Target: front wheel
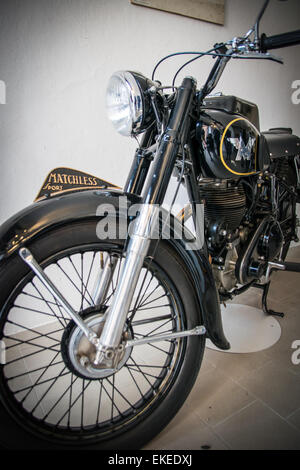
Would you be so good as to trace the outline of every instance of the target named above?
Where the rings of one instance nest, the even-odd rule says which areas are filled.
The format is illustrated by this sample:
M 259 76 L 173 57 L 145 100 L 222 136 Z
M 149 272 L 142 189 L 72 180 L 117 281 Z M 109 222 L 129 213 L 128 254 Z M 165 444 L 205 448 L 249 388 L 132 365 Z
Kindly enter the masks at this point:
M 105 449 L 138 449 L 163 429 L 183 404 L 195 381 L 202 359 L 205 341 L 204 337 L 193 337 L 145 344 L 126 349 L 119 359 L 117 370 L 92 368 L 89 360 L 90 346 L 79 330 L 60 305 L 16 254 L 0 266 L 1 293 L 0 298 L 0 339 L 5 348 L 0 367 L 0 422 L 5 431 L 1 433 L 2 444 L 7 448 L 56 449 L 72 448 Z M 112 300 L 123 260 L 123 240 L 99 241 L 96 236 L 96 225 L 94 221 L 88 222 L 60 227 L 32 242 L 28 247 L 49 276 L 75 310 L 80 313 L 86 322 L 100 334 L 105 321 L 105 313 Z M 131 340 L 158 334 L 193 328 L 201 321 L 187 271 L 182 261 L 166 242 L 160 242 L 153 259 L 146 258 L 129 312 L 124 334 Z M 114 256 L 118 259 L 109 291 L 101 306 L 95 305 L 92 291 L 97 275 L 108 258 Z

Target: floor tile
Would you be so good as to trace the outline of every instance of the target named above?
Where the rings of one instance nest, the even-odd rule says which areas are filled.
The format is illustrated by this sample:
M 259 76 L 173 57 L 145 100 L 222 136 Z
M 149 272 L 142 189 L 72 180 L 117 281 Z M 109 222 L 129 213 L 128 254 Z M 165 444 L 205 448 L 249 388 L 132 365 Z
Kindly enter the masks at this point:
M 169 449 L 178 450 L 200 450 L 204 447 L 213 450 L 224 450 L 229 449 L 220 437 L 216 436 L 214 432 L 206 425 L 201 420 L 198 416 L 194 414 L 192 409 L 184 405 L 183 407 L 167 427 L 143 449 L 148 450 L 165 450 Z
M 287 260 L 294 261 L 300 261 L 300 245 L 297 246 L 290 249 L 287 256 Z
M 253 401 L 255 400 L 251 393 L 241 387 L 230 378 L 217 369 L 208 372 L 202 375 L 200 374 L 198 379 L 188 399 L 187 404 L 205 423 L 214 426 Z
M 207 357 L 211 364 L 213 364 L 216 368 L 235 380 L 241 379 L 247 376 L 252 372 L 256 370 L 266 363 L 272 359 L 264 351 L 256 352 L 258 353 L 240 354 L 236 354 L 213 350 L 211 349 L 207 349 Z
M 246 389 L 265 402 L 269 406 L 283 417 L 287 417 L 294 411 L 300 408 L 300 376 L 296 375 L 272 361 L 271 363 L 268 363 L 245 378 L 240 380 L 239 383 Z
M 297 411 L 288 418 L 288 421 L 299 429 L 300 432 L 300 409 Z
M 273 412 L 261 402 L 257 401 L 233 416 L 224 422 L 216 426 L 215 430 L 234 450 L 300 450 L 300 433 L 296 430 L 283 419 Z
M 214 361 L 211 360 L 210 352 L 212 351 L 207 348 L 206 347 L 204 354 L 200 370 L 199 374 L 201 373 L 202 375 L 207 372 L 211 370 L 214 370 L 216 366 L 215 365 Z
M 283 368 L 292 372 L 298 375 L 300 374 L 300 364 L 295 364 L 292 358 L 293 354 L 295 354 L 295 349 L 291 348 L 295 341 L 300 341 L 300 332 L 298 333 L 296 328 L 296 324 L 294 329 L 289 323 L 291 322 L 291 317 L 290 319 L 286 319 L 286 323 L 281 322 L 282 334 L 280 341 L 271 348 L 265 351 L 266 356 L 268 356 L 279 368 Z

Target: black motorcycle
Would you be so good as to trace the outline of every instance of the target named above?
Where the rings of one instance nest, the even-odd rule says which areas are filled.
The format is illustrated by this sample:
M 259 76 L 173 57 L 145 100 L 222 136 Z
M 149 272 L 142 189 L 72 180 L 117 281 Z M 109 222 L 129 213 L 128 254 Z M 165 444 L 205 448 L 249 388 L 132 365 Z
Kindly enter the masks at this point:
M 112 76 L 107 89 L 107 105 L 110 118 L 120 134 L 135 137 L 139 142 L 124 190 L 93 176 L 65 168 L 54 169 L 48 176 L 34 204 L 9 219 L 0 229 L 0 268 L 1 290 L 0 338 L 2 349 L 0 371 L 0 415 L 2 444 L 9 448 L 58 449 L 139 449 L 166 426 L 183 404 L 195 382 L 201 363 L 207 337 L 222 351 L 230 348 L 222 327 L 220 304 L 253 286 L 263 289 L 263 307 L 266 314 L 280 314 L 267 309 L 267 297 L 272 270 L 300 271 L 300 264 L 284 262 L 291 241 L 297 239 L 296 203 L 300 201 L 300 179 L 299 167 L 300 139 L 288 128 L 278 128 L 260 133 L 258 106 L 237 97 L 211 94 L 230 59 L 256 59 L 281 60 L 268 52 L 272 49 L 300 44 L 300 30 L 271 37 L 259 34 L 259 22 L 267 6 L 266 1 L 253 28 L 244 36 L 216 45 L 208 52 L 195 52 L 189 62 L 207 55 L 215 59 L 206 83 L 198 91 L 195 78 L 187 77 L 179 85 L 165 86 L 155 80 L 156 70 L 162 61 L 179 53 L 165 57 L 156 66 L 151 80 L 136 72 L 118 72 Z M 186 186 L 190 202 L 175 218 L 172 210 L 181 183 Z M 172 175 L 177 176 L 177 187 L 169 212 L 161 207 Z M 193 219 L 194 233 L 186 227 L 189 217 Z

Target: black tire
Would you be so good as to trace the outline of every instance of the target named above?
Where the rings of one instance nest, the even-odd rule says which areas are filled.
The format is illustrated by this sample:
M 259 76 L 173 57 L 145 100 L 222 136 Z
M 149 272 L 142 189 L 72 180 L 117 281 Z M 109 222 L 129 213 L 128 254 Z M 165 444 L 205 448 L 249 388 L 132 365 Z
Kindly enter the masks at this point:
M 76 381 L 83 390 L 89 380 L 74 373 L 73 366 L 64 351 L 69 332 L 73 331 L 73 324 L 59 306 L 39 288 L 35 291 L 29 290 L 38 284 L 34 276 L 17 254 L 0 264 L 0 281 L 1 285 L 0 300 L 0 340 L 5 341 L 7 353 L 11 359 L 0 365 L 0 444 L 9 449 L 116 449 L 139 449 L 163 429 L 175 415 L 186 399 L 196 379 L 202 360 L 205 343 L 204 336 L 184 338 L 180 340 L 155 343 L 163 352 L 154 352 L 167 358 L 163 364 L 147 366 L 147 356 L 141 365 L 136 366 L 135 351 L 139 346 L 133 349 L 120 371 L 104 378 L 90 381 L 89 387 L 93 390 L 97 386 L 111 390 L 110 402 L 114 403 L 110 412 L 110 419 L 97 422 L 98 414 L 93 426 L 82 410 L 86 402 L 81 394 L 81 427 L 77 423 L 79 411 L 74 418 L 74 426 L 71 422 L 72 406 L 78 406 L 72 402 L 72 380 Z M 152 262 L 143 267 L 146 276 L 151 276 L 168 299 L 169 303 L 160 307 L 169 308 L 171 313 L 166 315 L 168 328 L 175 330 L 195 327 L 201 320 L 195 295 L 191 286 L 186 266 L 166 242 L 160 242 Z M 41 265 L 46 269 L 57 269 L 69 260 L 80 259 L 83 273 L 85 260 L 99 252 L 121 254 L 123 242 L 117 239 L 100 243 L 96 236 L 96 221 L 87 221 L 83 223 L 59 227 L 31 242 L 28 247 Z M 32 358 L 37 354 L 50 354 L 55 352 L 67 374 L 71 375 L 70 388 L 60 400 L 59 407 L 65 399 L 66 410 L 71 409 L 68 415 L 68 422 L 49 422 L 54 403 L 52 395 L 52 409 L 43 395 L 47 374 L 54 365 L 55 375 L 47 381 L 53 384 L 51 394 L 60 389 L 57 382 L 64 376 L 56 370 L 56 360 L 46 366 L 37 365 Z M 131 384 L 132 394 L 140 392 L 140 399 L 129 408 L 121 411 L 116 396 L 121 400 L 130 388 L 119 392 L 115 383 L 118 373 L 130 378 L 130 373 L 141 380 L 149 381 L 149 390 L 144 392 L 140 383 L 135 388 L 133 379 Z M 44 308 L 55 314 L 62 325 L 59 331 L 47 333 L 38 329 L 46 326 L 32 326 L 36 308 L 42 315 L 41 306 L 28 310 L 28 301 L 33 302 L 44 302 Z M 81 288 L 81 310 L 87 317 L 94 308 L 84 308 L 89 282 L 86 272 Z M 35 344 L 39 341 L 55 341 L 55 346 L 45 346 L 37 353 L 28 354 L 29 348 L 41 348 L 41 343 Z M 144 372 L 146 367 L 147 372 L 155 367 L 162 369 L 154 377 Z M 131 336 L 138 334 L 134 328 L 139 328 L 139 322 L 135 321 L 138 326 L 128 325 Z M 155 316 L 157 328 L 154 334 L 163 333 L 164 329 Z M 98 400 L 102 412 L 101 391 Z M 151 300 L 153 309 L 157 300 Z M 42 373 L 43 380 L 35 378 Z M 149 351 L 150 346 L 146 346 L 144 350 Z M 32 397 L 23 399 L 26 394 Z M 145 298 L 142 303 L 145 309 Z M 25 363 L 28 370 L 23 369 Z M 41 386 L 43 391 L 37 392 Z

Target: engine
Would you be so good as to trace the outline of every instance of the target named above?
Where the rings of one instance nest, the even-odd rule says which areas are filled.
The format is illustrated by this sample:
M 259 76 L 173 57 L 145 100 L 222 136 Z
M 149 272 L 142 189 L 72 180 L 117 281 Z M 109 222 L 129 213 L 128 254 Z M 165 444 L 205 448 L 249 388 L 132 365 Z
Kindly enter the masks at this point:
M 217 234 L 224 233 L 230 233 L 236 229 L 240 224 L 245 214 L 246 208 L 246 196 L 243 187 L 227 181 L 221 183 L 215 182 L 211 183 L 201 184 L 201 189 L 200 191 L 201 197 L 205 202 L 205 218 L 207 222 L 207 226 L 208 236 L 211 240 L 213 245 L 218 245 L 220 241 Z
M 205 204 L 205 229 L 207 243 L 215 279 L 220 294 L 228 293 L 239 284 L 243 285 L 260 278 L 266 272 L 267 262 L 284 256 L 284 247 L 288 248 L 289 241 L 296 238 L 293 202 L 293 196 L 289 192 L 291 180 L 290 176 L 291 166 L 285 159 L 278 159 L 272 172 L 246 179 L 218 180 L 203 178 L 199 180 L 200 195 Z
M 250 229 L 241 225 L 247 209 L 245 191 L 243 185 L 239 184 L 234 180 L 227 180 L 219 181 L 207 179 L 203 179 L 199 181 L 201 199 L 205 201 L 205 223 L 206 237 L 208 241 L 208 247 L 212 262 L 213 270 L 216 282 L 220 292 L 225 291 L 229 291 L 236 286 L 237 280 L 235 272 L 241 246 L 241 242 L 246 242 L 248 235 Z

